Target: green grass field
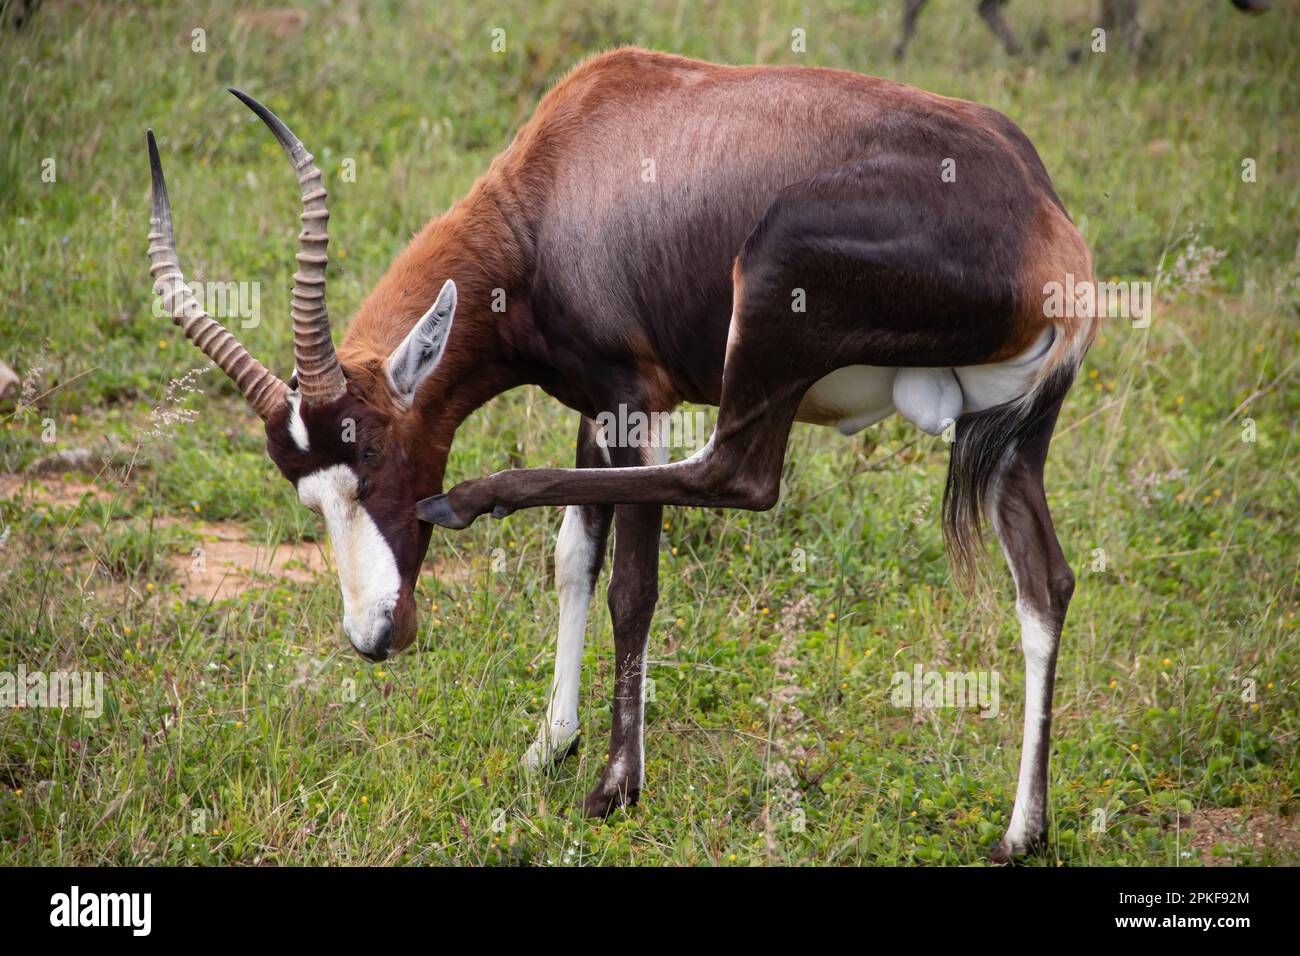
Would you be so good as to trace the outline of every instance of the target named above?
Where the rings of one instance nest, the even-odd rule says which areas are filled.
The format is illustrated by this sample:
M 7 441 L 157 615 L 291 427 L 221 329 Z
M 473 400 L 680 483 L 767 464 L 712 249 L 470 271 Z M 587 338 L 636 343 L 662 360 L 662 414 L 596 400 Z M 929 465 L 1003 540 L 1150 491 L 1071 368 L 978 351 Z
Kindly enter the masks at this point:
M 969 599 L 952 582 L 937 521 L 947 447 L 896 418 L 853 438 L 797 425 L 781 503 L 769 514 L 668 510 L 651 652 L 646 785 L 640 806 L 597 825 L 574 812 L 604 760 L 613 672 L 608 612 L 597 598 L 584 660 L 582 754 L 537 779 L 518 766 L 546 703 L 557 615 L 551 554 L 562 511 L 538 510 L 434 537 L 418 597 L 423 619 L 416 647 L 382 666 L 364 665 L 340 635 L 341 599 L 320 526 L 263 454 L 260 426 L 219 372 L 199 373 L 192 393 L 167 386 L 204 363 L 170 323 L 151 314 L 145 127 L 159 134 L 187 277 L 261 283 L 264 322 L 237 334 L 281 375 L 292 365 L 287 303 L 299 200 L 276 144 L 223 87 L 235 84 L 269 103 L 321 158 L 331 196 L 331 297 L 337 330 L 414 230 L 465 192 L 551 84 L 584 55 L 623 42 L 729 62 L 804 62 L 882 75 L 1002 109 L 1029 133 L 1094 253 L 1099 277 L 1156 282 L 1151 327 L 1106 321 L 1059 422 L 1046 479 L 1057 527 L 1079 582 L 1061 648 L 1051 773 L 1051 840 L 1040 866 L 1300 863 L 1297 584 L 1300 138 L 1296 112 L 1300 18 L 1293 3 L 1249 19 L 1222 2 L 1145 2 L 1149 48 L 1066 55 L 1088 45 L 1095 0 L 1010 4 L 1006 14 L 1028 51 L 1009 59 L 963 0 L 933 2 L 904 65 L 891 59 L 899 12 L 894 1 L 655 3 L 327 4 L 292 15 L 235 14 L 222 5 L 48 3 L 25 32 L 0 32 L 0 354 L 24 382 L 0 413 L 0 672 L 74 670 L 103 673 L 104 711 L 0 708 L 0 864 L 977 864 L 987 860 L 1010 815 L 1018 759 L 1023 671 L 1009 573 L 991 548 L 984 585 Z M 449 483 L 511 465 L 570 464 L 577 415 L 531 389 L 500 397 L 465 423 L 451 457 Z M 1002 713 L 900 709 L 889 702 L 892 673 L 924 668 L 999 673 Z M 73 472 L 30 474 L 51 452 L 88 449 Z M 791 52 L 792 29 L 806 30 L 807 53 Z M 505 30 L 506 52 L 492 52 L 492 29 Z

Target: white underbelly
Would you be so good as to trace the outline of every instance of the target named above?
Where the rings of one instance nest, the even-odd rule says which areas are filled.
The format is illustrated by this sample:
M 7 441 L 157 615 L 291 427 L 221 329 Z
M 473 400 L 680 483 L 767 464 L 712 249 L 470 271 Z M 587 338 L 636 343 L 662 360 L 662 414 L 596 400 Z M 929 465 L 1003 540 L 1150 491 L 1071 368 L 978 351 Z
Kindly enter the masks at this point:
M 812 385 L 800 406 L 797 420 L 836 427 L 843 435 L 853 434 L 892 415 L 895 411 L 927 433 L 938 434 L 961 415 L 1007 402 L 1025 394 L 1049 348 L 1053 334 L 1049 329 L 1029 350 L 1005 362 L 957 368 L 890 368 L 859 365 L 839 368 Z

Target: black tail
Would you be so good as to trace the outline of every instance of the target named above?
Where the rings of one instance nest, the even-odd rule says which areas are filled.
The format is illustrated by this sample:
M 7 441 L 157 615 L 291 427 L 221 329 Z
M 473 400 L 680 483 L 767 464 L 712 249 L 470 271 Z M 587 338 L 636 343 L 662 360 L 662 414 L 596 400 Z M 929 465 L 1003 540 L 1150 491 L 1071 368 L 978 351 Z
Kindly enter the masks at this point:
M 943 534 L 956 577 L 963 586 L 968 586 L 974 581 L 979 559 L 983 553 L 983 523 L 993 484 L 1000 467 L 1043 429 L 1052 427 L 1064 397 L 1074 380 L 1076 369 L 1072 362 L 1062 362 L 1041 383 L 1031 396 L 960 416 L 956 423 L 944 495 L 942 514 Z

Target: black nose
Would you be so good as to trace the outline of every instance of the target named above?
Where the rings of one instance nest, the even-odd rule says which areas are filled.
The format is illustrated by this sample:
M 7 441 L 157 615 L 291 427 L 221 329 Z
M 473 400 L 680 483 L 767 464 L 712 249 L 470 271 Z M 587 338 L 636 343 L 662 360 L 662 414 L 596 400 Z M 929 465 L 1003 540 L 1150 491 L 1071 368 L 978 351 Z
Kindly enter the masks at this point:
M 389 657 L 393 633 L 393 620 L 391 612 L 387 612 L 376 628 L 374 635 L 375 641 L 370 651 L 358 651 L 364 658 L 372 662 L 379 662 L 385 660 Z

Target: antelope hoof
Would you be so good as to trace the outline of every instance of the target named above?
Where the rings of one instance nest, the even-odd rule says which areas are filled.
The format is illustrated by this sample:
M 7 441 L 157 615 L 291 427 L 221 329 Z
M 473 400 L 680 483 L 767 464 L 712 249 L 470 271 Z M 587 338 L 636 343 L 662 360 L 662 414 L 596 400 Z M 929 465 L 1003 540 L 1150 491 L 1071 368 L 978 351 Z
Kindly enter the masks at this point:
M 570 738 L 553 741 L 547 736 L 547 732 L 544 728 L 527 752 L 522 762 L 527 772 L 535 774 L 557 767 L 569 757 L 578 754 L 580 750 L 581 738 L 580 732 L 574 732 Z
M 454 512 L 448 502 L 446 494 L 439 494 L 419 501 L 416 507 L 417 516 L 421 521 L 453 530 L 463 530 L 471 524 L 473 519 L 463 520 Z
M 583 808 L 584 816 L 590 819 L 606 819 L 617 809 L 635 805 L 639 797 L 639 789 L 628 789 L 615 786 L 609 787 L 602 782 L 585 797 Z
M 994 865 L 1016 865 L 1023 857 L 1043 852 L 1047 845 L 1047 834 L 1045 830 L 1043 832 L 1026 840 L 1014 841 L 1005 835 L 993 852 L 990 859 Z
M 1015 861 L 1015 856 L 1014 851 L 1009 845 L 1004 842 L 1000 842 L 991 855 L 990 861 L 995 865 L 1006 866 L 1013 865 Z

